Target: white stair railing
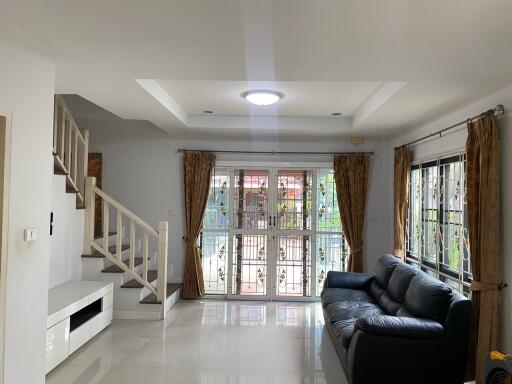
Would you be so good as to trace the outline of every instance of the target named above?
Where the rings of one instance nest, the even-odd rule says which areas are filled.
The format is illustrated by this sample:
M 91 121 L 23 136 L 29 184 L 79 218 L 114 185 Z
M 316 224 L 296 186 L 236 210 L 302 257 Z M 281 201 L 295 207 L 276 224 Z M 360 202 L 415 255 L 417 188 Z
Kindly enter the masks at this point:
M 154 293 L 161 304 L 161 318 L 165 319 L 165 306 L 167 281 L 168 222 L 160 222 L 157 231 L 125 207 L 97 187 L 95 177 L 86 177 L 85 182 L 85 202 L 86 208 L 85 219 L 84 254 L 92 254 L 93 250 L 96 250 L 149 290 Z M 157 244 L 157 284 L 155 288 L 148 279 L 148 272 L 150 264 L 149 243 Z M 103 241 L 99 243 L 95 241 L 95 200 L 100 199 L 103 210 L 102 223 L 102 233 Z M 113 210 L 116 229 L 115 242 L 115 252 L 110 252 L 111 246 L 109 242 L 109 231 L 111 220 L 111 207 Z M 136 271 L 136 255 L 138 242 L 142 242 L 142 275 Z M 126 218 L 129 225 L 128 243 L 125 243 L 123 218 Z M 123 245 L 129 245 L 129 254 L 128 263 L 122 260 Z
M 53 149 L 55 169 L 61 173 L 66 175 L 66 179 L 68 191 L 73 192 L 77 194 L 77 205 L 83 208 L 84 204 L 85 184 L 85 178 L 87 174 L 88 160 L 88 131 L 79 129 L 70 112 L 62 96 L 56 95 L 54 103 L 54 124 Z
M 77 208 L 85 208 L 84 249 L 82 254 L 89 255 L 96 250 L 157 296 L 157 301 L 161 302 L 161 318 L 165 319 L 165 308 L 167 279 L 168 222 L 160 222 L 158 230 L 155 230 L 132 212 L 120 204 L 96 186 L 96 179 L 88 176 L 88 158 L 89 136 L 88 131 L 79 129 L 63 97 L 56 94 L 54 104 L 54 124 L 53 141 L 54 171 L 66 175 L 66 187 L 68 191 L 77 194 Z M 102 244 L 95 242 L 95 203 L 98 198 L 103 208 Z M 157 286 L 153 286 L 148 278 L 148 273 L 151 260 L 149 253 L 150 244 L 154 244 L 157 251 Z M 111 252 L 109 246 L 110 208 L 114 208 L 116 229 L 115 252 Z M 142 244 L 142 274 L 137 273 L 136 264 L 137 244 Z M 124 244 L 123 234 L 124 230 L 123 220 L 126 216 L 129 222 L 129 231 L 128 244 Z M 122 259 L 123 245 L 129 245 L 129 257 L 127 265 Z

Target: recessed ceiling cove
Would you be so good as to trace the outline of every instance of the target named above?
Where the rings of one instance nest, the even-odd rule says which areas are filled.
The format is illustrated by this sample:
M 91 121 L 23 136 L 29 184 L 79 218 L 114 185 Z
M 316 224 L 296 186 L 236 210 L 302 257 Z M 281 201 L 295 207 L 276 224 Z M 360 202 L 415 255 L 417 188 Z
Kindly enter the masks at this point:
M 223 126 L 240 126 L 244 117 L 249 125 L 257 125 L 264 129 L 282 125 L 290 129 L 302 124 L 296 118 L 306 118 L 314 122 L 317 130 L 327 129 L 343 119 L 342 125 L 348 128 L 352 128 L 363 121 L 395 95 L 407 83 L 403 82 L 391 82 L 305 81 L 224 81 L 149 79 L 137 79 L 136 82 L 185 125 L 200 128 L 212 127 L 219 123 Z M 264 90 L 283 95 L 277 103 L 270 105 L 255 105 L 248 102 L 240 95 L 259 90 Z M 333 117 L 332 111 L 341 111 L 342 117 Z M 205 117 L 204 110 L 215 112 Z

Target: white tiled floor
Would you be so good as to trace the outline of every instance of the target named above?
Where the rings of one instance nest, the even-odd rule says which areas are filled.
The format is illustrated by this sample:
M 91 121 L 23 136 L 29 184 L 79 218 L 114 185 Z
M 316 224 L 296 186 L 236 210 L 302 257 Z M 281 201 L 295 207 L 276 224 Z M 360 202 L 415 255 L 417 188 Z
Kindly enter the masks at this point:
M 191 383 L 212 384 L 261 384 L 265 383 L 282 384 L 345 384 L 346 380 L 330 339 L 323 329 L 323 316 L 319 304 L 216 301 L 207 300 L 203 301 L 180 301 L 170 312 L 165 322 L 147 321 L 117 320 L 112 325 L 70 357 L 46 377 L 46 384 L 133 384 L 187 384 Z

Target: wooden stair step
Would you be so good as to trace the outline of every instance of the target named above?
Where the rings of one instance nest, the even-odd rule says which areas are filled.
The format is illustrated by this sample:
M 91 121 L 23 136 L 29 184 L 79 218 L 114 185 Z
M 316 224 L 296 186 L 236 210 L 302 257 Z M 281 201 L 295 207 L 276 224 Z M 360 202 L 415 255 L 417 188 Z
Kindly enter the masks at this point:
M 58 154 L 54 154 L 54 174 L 61 175 L 68 175 L 68 173 L 60 159 L 57 155 Z
M 143 286 L 140 282 L 135 279 L 132 279 L 121 286 L 121 288 L 143 288 Z M 149 282 L 154 282 L 157 278 L 157 270 L 148 270 L 148 274 L 147 277 Z
M 98 233 L 100 234 L 95 234 L 94 239 L 98 239 L 103 238 L 103 233 Z M 112 236 L 116 235 L 118 233 L 114 231 L 109 231 L 108 234 L 109 237 Z
M 120 267 L 116 265 L 112 265 L 102 270 L 103 273 L 124 273 L 125 271 Z M 141 265 L 143 261 L 141 257 L 135 257 L 134 264 L 136 266 Z M 129 259 L 126 259 L 122 261 L 127 266 L 129 266 Z
M 103 258 L 104 256 L 103 254 L 96 250 L 90 255 L 82 255 L 83 258 Z M 111 254 L 115 254 L 117 249 L 115 245 L 111 245 L 113 246 L 109 246 L 109 251 Z M 126 244 L 125 244 L 121 246 L 121 250 L 122 252 L 130 248 L 130 246 Z
M 171 296 L 172 294 L 180 289 L 181 289 L 182 285 L 181 283 L 167 283 L 167 287 L 166 296 L 167 298 Z M 157 300 L 157 299 L 156 295 L 152 293 L 139 302 L 142 304 L 161 304 L 161 302 Z

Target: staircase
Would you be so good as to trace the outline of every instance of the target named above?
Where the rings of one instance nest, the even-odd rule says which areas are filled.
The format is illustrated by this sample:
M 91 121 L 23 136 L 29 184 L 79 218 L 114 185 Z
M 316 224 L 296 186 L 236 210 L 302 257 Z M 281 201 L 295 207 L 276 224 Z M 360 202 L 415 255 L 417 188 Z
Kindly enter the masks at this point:
M 87 176 L 88 158 L 88 131 L 79 129 L 62 97 L 56 95 L 54 117 L 54 173 L 66 177 L 66 192 L 76 194 L 76 209 L 85 209 L 82 263 L 82 280 L 93 280 L 110 281 L 114 283 L 114 317 L 128 319 L 165 319 L 166 313 L 178 301 L 181 284 L 168 284 L 167 278 L 168 222 L 163 222 L 155 229 L 96 186 L 96 178 Z M 95 203 L 100 203 L 102 208 L 102 228 L 95 228 Z

